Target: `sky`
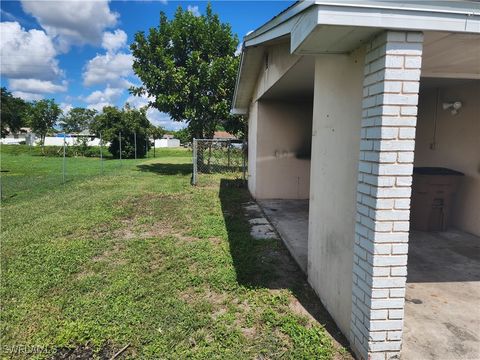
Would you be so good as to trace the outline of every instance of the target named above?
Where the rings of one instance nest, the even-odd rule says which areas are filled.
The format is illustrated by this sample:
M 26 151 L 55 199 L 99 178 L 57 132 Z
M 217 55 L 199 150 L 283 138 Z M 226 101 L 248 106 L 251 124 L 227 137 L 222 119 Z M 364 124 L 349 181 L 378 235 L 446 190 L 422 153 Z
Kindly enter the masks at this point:
M 160 11 L 164 11 L 170 19 L 179 5 L 199 16 L 204 13 L 207 2 L 201 1 L 140 0 L 136 1 L 80 0 L 48 1 L 38 0 L 0 1 L 1 12 L 0 33 L 0 57 L 1 84 L 15 95 L 29 101 L 52 97 L 66 111 L 73 107 L 86 107 L 100 110 L 106 105 L 123 106 L 127 101 L 134 107 L 147 105 L 147 99 L 129 95 L 128 88 L 132 85 L 140 85 L 141 81 L 132 71 L 133 60 L 129 48 L 136 32 L 145 31 L 158 25 Z M 212 1 L 213 11 L 218 14 L 222 22 L 230 23 L 233 31 L 240 39 L 266 22 L 293 3 L 293 1 Z M 170 130 L 179 130 L 184 124 L 172 121 L 169 116 L 154 109 L 149 109 L 147 115 L 152 123 Z

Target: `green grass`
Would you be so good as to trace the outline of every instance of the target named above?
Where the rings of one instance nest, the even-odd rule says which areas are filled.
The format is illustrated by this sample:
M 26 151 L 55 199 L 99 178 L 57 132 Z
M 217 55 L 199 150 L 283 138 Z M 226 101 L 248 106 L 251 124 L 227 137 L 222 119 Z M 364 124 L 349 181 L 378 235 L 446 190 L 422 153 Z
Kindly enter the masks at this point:
M 100 175 L 98 158 L 67 158 L 69 179 L 65 185 L 61 180 L 61 159 L 34 156 L 25 151 L 2 146 L 2 183 L 1 313 L 0 324 L 2 351 L 5 358 L 57 358 L 69 352 L 107 359 L 124 346 L 129 346 L 122 356 L 126 358 L 190 358 L 247 359 L 258 358 L 325 359 L 349 357 L 344 349 L 337 345 L 325 328 L 336 336 L 337 332 L 310 288 L 280 242 L 275 240 L 260 241 L 250 238 L 248 223 L 241 206 L 250 199 L 248 193 L 231 175 L 202 175 L 202 186 L 190 186 L 191 155 L 187 150 L 156 150 L 157 159 L 129 161 L 108 160 L 104 162 L 104 174 Z M 43 346 L 47 352 L 34 353 L 8 352 L 14 345 Z

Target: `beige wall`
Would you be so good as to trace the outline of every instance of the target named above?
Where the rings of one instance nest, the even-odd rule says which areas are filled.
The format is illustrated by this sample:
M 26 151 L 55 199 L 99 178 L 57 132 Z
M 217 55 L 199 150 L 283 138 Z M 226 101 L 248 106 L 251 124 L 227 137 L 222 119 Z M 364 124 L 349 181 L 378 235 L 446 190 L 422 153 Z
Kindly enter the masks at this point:
M 249 183 L 253 183 L 249 187 L 253 196 L 258 199 L 308 199 L 309 195 L 310 165 L 310 160 L 297 158 L 310 152 L 312 117 L 312 102 L 299 101 L 295 102 L 271 101 L 258 101 L 250 110 L 257 110 L 257 115 L 250 113 L 251 132 L 249 137 L 250 141 L 249 148 Z
M 439 100 L 440 104 L 437 113 L 436 147 L 432 150 L 429 145 L 433 142 L 434 124 L 434 118 L 436 98 L 436 89 L 429 89 L 420 92 L 415 153 L 415 166 L 447 167 L 464 173 L 465 177 L 463 178 L 457 195 L 453 213 L 453 224 L 460 229 L 471 233 L 480 236 L 480 80 L 460 85 L 439 88 Z M 463 106 L 455 117 L 448 111 L 444 111 L 441 107 L 441 102 L 462 100 Z
M 252 102 L 249 110 L 248 127 L 248 187 L 251 194 L 255 197 L 256 191 L 256 179 L 257 157 L 257 141 L 258 135 L 257 130 L 258 108 L 258 101 Z
M 352 300 L 352 268 L 356 205 L 356 192 L 360 136 L 363 71 L 364 56 L 362 52 L 356 52 L 350 55 L 319 55 L 316 59 L 311 171 L 310 205 L 308 251 L 308 278 L 321 300 L 344 334 L 348 335 L 350 331 Z
M 290 54 L 290 47 L 288 42 L 269 47 L 265 51 L 265 58 L 258 77 L 257 83 L 253 97 L 254 101 L 260 99 L 265 92 L 269 89 L 279 80 L 284 76 L 286 72 L 300 60 L 301 56 Z M 268 58 L 268 67 L 267 64 L 267 56 Z

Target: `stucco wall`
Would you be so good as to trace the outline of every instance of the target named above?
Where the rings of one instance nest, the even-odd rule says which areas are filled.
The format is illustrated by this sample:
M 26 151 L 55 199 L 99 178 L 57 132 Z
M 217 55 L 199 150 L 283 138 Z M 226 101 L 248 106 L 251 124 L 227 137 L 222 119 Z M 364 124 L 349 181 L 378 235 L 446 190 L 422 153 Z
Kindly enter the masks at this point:
M 301 59 L 301 56 L 290 54 L 290 46 L 288 42 L 268 47 L 265 51 L 264 63 L 262 65 L 258 78 L 253 97 L 254 100 L 258 100 L 269 89 L 294 65 Z
M 251 194 L 255 197 L 256 191 L 256 180 L 257 158 L 257 140 L 258 136 L 257 129 L 258 107 L 258 101 L 252 102 L 249 110 L 248 127 L 248 187 Z
M 249 156 L 249 162 L 251 166 L 256 166 L 253 173 L 250 173 L 249 181 L 256 183 L 249 188 L 256 199 L 308 199 L 309 195 L 310 167 L 310 159 L 304 156 L 309 156 L 311 141 L 312 111 L 312 103 L 300 101 L 293 102 L 268 100 L 257 102 L 257 117 L 255 122 L 251 114 L 251 126 L 256 122 L 256 128 L 252 129 L 249 137 L 251 140 L 256 132 L 256 144 L 249 144 L 249 152 L 256 152 L 255 165 Z
M 446 167 L 462 172 L 466 175 L 462 180 L 459 191 L 457 195 L 453 213 L 453 224 L 460 229 L 471 233 L 480 236 L 480 80 L 460 85 L 440 88 L 439 97 L 439 106 L 437 113 L 436 148 L 430 149 L 434 131 L 434 118 L 436 98 L 436 89 L 429 89 L 420 92 L 415 153 L 415 166 L 423 166 Z M 461 101 L 463 106 L 455 117 L 449 111 L 445 111 L 440 107 L 443 101 Z
M 308 277 L 310 283 L 344 334 L 349 334 L 352 304 L 352 267 L 356 204 L 356 191 L 361 120 L 362 89 L 364 56 L 362 50 L 349 55 L 320 55 L 316 57 L 311 173 L 308 255 Z

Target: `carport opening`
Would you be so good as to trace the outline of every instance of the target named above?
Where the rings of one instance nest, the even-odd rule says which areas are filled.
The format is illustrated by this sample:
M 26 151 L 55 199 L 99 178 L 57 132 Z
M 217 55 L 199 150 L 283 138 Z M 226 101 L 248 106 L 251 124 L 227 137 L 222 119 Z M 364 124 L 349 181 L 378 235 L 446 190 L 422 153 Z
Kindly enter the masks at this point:
M 307 266 L 309 197 L 310 193 L 310 173 L 312 136 L 314 60 L 306 57 L 300 60 L 273 86 L 267 91 L 258 103 L 259 111 L 257 153 L 257 185 L 256 194 L 257 201 L 302 270 L 306 272 Z
M 480 316 L 478 309 L 480 286 L 480 80 L 423 78 L 421 82 L 418 110 L 412 192 L 407 284 L 406 293 L 404 341 L 402 353 L 405 358 L 440 358 L 448 353 L 455 354 L 457 359 L 478 358 L 478 327 Z
M 269 149 L 269 156 L 260 156 L 258 174 L 260 182 L 269 181 L 263 184 L 267 189 L 267 195 L 257 199 L 265 214 L 275 228 L 303 272 L 307 271 L 308 225 L 310 182 L 312 118 L 313 101 L 307 98 L 296 100 L 289 99 L 265 100 L 262 104 L 262 109 L 267 118 L 271 120 L 271 135 L 263 146 Z

